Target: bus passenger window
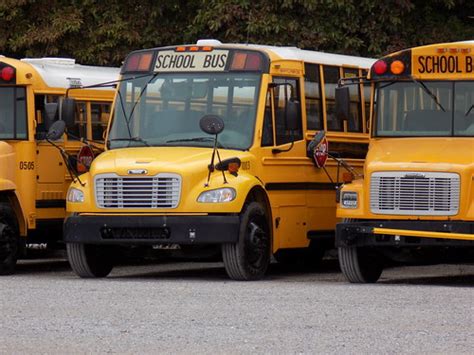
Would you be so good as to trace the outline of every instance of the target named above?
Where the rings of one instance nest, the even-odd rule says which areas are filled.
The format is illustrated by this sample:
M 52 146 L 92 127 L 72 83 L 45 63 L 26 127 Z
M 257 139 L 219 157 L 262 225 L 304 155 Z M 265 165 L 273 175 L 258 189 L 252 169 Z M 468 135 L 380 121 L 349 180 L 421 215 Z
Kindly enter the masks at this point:
M 46 132 L 45 121 L 45 115 L 44 111 L 45 103 L 45 96 L 43 95 L 35 95 L 35 108 L 36 130 L 36 139 L 45 139 Z
M 350 132 L 363 132 L 362 121 L 361 106 L 360 104 L 361 100 L 361 96 L 360 85 L 355 84 L 353 85 L 348 85 L 350 97 L 350 115 L 349 120 L 347 123 L 347 130 Z M 344 69 L 344 77 L 348 78 L 355 77 L 359 77 L 358 69 Z
M 276 145 L 280 145 L 303 139 L 302 133 L 301 120 L 301 110 L 299 110 L 299 118 L 298 116 L 299 127 L 293 131 L 286 129 L 286 105 L 288 101 L 292 100 L 299 104 L 300 104 L 300 95 L 298 81 L 297 79 L 287 78 L 275 78 L 274 82 L 278 84 L 285 84 L 276 86 L 274 91 L 275 95 L 275 116 L 276 138 Z
M 106 129 L 107 123 L 109 118 L 110 110 L 110 104 L 106 103 L 91 103 L 91 116 L 92 136 L 92 140 L 96 140 L 101 141 L 103 140 L 103 134 Z
M 266 146 L 273 146 L 274 142 L 273 137 L 273 123 L 272 116 L 271 97 L 271 93 L 269 90 L 267 93 L 265 109 L 263 126 L 261 146 L 263 147 Z
M 343 127 L 342 122 L 337 119 L 335 112 L 335 89 L 337 86 L 338 81 L 340 77 L 339 72 L 339 67 L 325 66 L 323 68 L 324 77 L 324 81 L 326 100 L 327 129 L 331 131 L 343 131 Z
M 74 126 L 68 129 L 68 134 L 69 132 L 68 139 L 71 140 L 76 140 L 80 138 L 87 138 L 87 107 L 85 102 L 77 102 L 75 112 L 75 122 Z
M 319 65 L 313 64 L 305 63 L 305 84 L 304 82 L 305 90 L 306 111 L 307 121 L 307 129 L 312 130 L 319 130 L 323 129 L 322 110 L 321 104 L 320 85 Z

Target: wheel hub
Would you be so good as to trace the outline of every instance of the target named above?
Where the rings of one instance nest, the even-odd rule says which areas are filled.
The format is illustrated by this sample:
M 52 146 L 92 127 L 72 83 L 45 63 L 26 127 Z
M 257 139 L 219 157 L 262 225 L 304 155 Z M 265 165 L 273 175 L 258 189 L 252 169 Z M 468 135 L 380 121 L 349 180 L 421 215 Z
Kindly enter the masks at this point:
M 267 238 L 265 231 L 255 222 L 249 223 L 247 238 L 247 242 L 246 255 L 247 253 L 249 263 L 256 267 L 258 267 L 265 257 L 266 250 Z

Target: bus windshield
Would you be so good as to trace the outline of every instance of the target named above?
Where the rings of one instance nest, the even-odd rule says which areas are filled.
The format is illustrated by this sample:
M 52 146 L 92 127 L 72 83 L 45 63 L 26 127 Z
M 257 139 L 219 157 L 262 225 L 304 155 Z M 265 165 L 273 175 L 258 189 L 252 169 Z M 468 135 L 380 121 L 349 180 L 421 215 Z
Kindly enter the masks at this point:
M 0 139 L 5 140 L 9 139 L 14 140 L 16 139 L 21 140 L 27 139 L 26 108 L 26 95 L 24 87 L 0 87 Z
M 394 82 L 381 82 L 376 85 L 377 99 L 375 136 L 384 137 L 394 136 L 398 137 L 423 136 L 427 137 L 434 136 L 474 136 L 474 82 L 470 81 L 402 81 Z
M 200 130 L 199 121 L 205 115 L 217 115 L 224 120 L 224 131 L 218 136 L 218 147 L 243 150 L 248 149 L 252 144 L 261 74 L 255 73 L 244 74 L 220 73 L 160 73 L 134 77 L 127 75 L 121 83 L 115 105 L 115 115 L 110 129 L 108 145 L 110 149 L 133 146 L 182 146 L 213 147 L 214 138 Z

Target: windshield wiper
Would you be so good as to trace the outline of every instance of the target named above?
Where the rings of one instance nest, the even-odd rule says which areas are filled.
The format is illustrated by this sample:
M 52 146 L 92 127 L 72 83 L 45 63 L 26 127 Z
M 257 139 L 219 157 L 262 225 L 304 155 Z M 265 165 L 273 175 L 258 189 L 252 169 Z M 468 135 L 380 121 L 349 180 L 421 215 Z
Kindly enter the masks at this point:
M 137 98 L 134 103 L 129 115 L 127 116 L 124 103 L 120 87 L 117 91 L 118 96 L 123 116 L 127 127 L 128 133 L 130 137 L 128 138 L 121 138 L 111 139 L 108 141 L 114 141 L 112 140 L 119 141 L 138 141 L 143 143 L 148 146 L 151 146 L 145 141 L 139 137 L 132 137 L 132 133 L 130 127 L 130 123 L 137 105 L 140 101 L 147 87 L 151 82 L 159 74 L 155 72 L 151 77 L 146 83 L 140 92 L 139 96 Z
M 194 137 L 196 138 L 191 138 L 179 139 L 169 140 L 164 143 L 181 142 L 203 142 L 212 141 L 215 139 L 211 137 Z
M 437 105 L 443 112 L 446 112 L 445 108 L 443 107 L 434 93 L 422 82 L 417 80 L 412 77 L 412 81 L 418 84 L 425 92 L 425 93 L 429 95 Z
M 214 138 L 212 137 L 196 137 L 194 138 L 189 138 L 179 139 L 169 140 L 164 143 L 186 142 L 209 142 L 214 141 Z M 218 145 L 223 148 L 226 149 L 226 147 L 219 142 L 217 142 Z
M 144 145 L 149 147 L 151 146 L 147 141 L 140 137 L 131 137 L 127 138 L 123 137 L 125 138 L 117 138 L 109 139 L 109 141 L 121 141 L 136 142 L 140 142 L 144 144 Z
M 467 111 L 465 114 L 465 116 L 468 116 L 470 112 L 474 109 L 474 104 L 472 105 L 471 106 Z

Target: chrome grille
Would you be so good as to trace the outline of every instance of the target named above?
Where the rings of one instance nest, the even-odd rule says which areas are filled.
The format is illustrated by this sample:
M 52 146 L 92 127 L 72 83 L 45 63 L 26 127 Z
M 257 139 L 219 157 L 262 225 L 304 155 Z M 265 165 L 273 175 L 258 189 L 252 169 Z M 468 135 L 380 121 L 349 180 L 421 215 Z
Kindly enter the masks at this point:
M 460 183 L 459 175 L 454 173 L 402 172 L 376 172 L 371 175 L 370 192 L 370 206 L 372 213 L 381 214 L 410 215 L 454 215 L 458 213 L 459 205 Z
M 168 174 L 162 173 L 155 176 L 119 176 L 115 174 L 104 174 L 96 176 L 95 181 L 96 202 L 98 207 L 103 208 L 176 208 L 180 200 L 181 182 L 181 177 L 176 174 Z

